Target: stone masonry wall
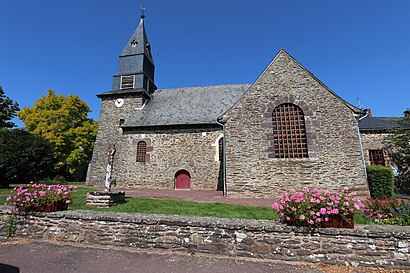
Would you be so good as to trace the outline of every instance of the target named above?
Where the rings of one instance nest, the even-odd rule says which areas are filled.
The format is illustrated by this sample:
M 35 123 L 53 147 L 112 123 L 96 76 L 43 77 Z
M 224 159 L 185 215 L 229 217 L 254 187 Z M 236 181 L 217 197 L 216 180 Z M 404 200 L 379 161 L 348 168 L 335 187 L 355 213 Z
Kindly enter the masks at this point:
M 124 132 L 121 139 L 117 152 L 114 158 L 113 173 L 113 177 L 117 182 L 117 186 L 122 187 L 130 187 L 144 189 L 173 189 L 175 182 L 175 175 L 177 171 L 182 170 L 188 171 L 191 177 L 191 189 L 199 189 L 216 190 L 220 171 L 220 163 L 214 155 L 218 155 L 218 139 L 222 134 L 222 130 L 218 128 L 197 128 L 195 129 L 171 129 Z M 150 143 L 151 149 L 148 153 L 149 159 L 146 163 L 136 162 L 136 145 L 139 140 L 144 140 Z
M 104 185 L 108 156 L 107 152 L 109 144 L 116 144 L 117 149 L 119 140 L 122 134 L 122 130 L 120 127 L 120 119 L 126 119 L 134 109 L 142 106 L 144 102 L 144 97 L 140 94 L 135 94 L 133 95 L 121 95 L 106 97 L 102 98 L 100 114 L 100 119 L 98 123 L 98 131 L 95 143 L 91 162 L 90 162 L 87 174 L 87 185 L 93 186 L 96 185 Z M 123 98 L 124 102 L 123 106 L 119 108 L 115 107 L 115 100 L 118 98 Z
M 387 133 L 371 132 L 362 132 L 361 135 L 362 144 L 366 162 L 369 166 L 369 150 L 372 149 L 384 149 L 385 145 L 383 144 L 385 140 L 388 135 Z M 386 165 L 390 165 L 390 162 L 389 157 L 386 151 L 384 151 L 384 156 L 386 164 Z
M 215 157 L 218 152 L 218 144 L 217 140 L 222 134 L 221 128 L 201 128 L 191 129 L 187 128 L 177 129 L 154 129 L 142 131 L 124 132 L 120 127 L 120 119 L 126 120 L 131 113 L 143 105 L 144 98 L 139 95 L 127 96 L 104 97 L 102 100 L 99 127 L 92 158 L 87 175 L 87 186 L 104 185 L 108 155 L 108 144 L 115 144 L 116 151 L 112 171 L 112 178 L 116 180 L 117 187 L 130 187 L 142 189 L 174 189 L 176 172 L 183 169 L 189 172 L 191 176 L 191 189 L 199 189 L 216 190 L 220 173 L 220 163 Z M 139 140 L 147 141 L 147 163 L 136 162 L 136 145 Z M 120 108 L 115 107 L 114 103 L 117 97 L 124 98 L 124 105 Z
M 276 189 L 307 186 L 337 190 L 346 186 L 363 194 L 368 195 L 368 189 L 366 184 L 357 124 L 352 110 L 285 52 L 281 51 L 275 59 L 233 108 L 224 115 L 225 125 L 227 184 L 228 196 L 236 196 L 247 197 L 251 196 L 266 197 L 271 197 L 276 194 Z M 269 149 L 271 144 L 268 136 L 272 133 L 271 122 L 271 113 L 273 109 L 282 103 L 292 103 L 297 105 L 304 111 L 306 126 L 309 158 L 293 159 L 283 159 L 271 158 L 272 153 Z
M 310 230 L 305 228 L 291 227 L 265 220 L 249 220 L 151 215 L 119 213 L 109 213 L 78 211 L 66 211 L 53 213 L 37 213 L 29 215 L 21 215 L 17 217 L 17 237 L 27 237 L 61 243 L 76 243 L 84 245 L 98 245 L 128 247 L 144 249 L 168 249 L 175 251 L 194 253 L 206 253 L 230 256 L 237 256 L 303 262 L 318 262 L 322 263 L 373 266 L 391 268 L 410 269 L 409 255 L 410 231 L 408 227 L 383 226 L 378 225 L 360 226 L 352 230 L 346 229 L 320 229 Z M 0 232 L 4 234 L 6 227 L 4 210 L 0 215 Z

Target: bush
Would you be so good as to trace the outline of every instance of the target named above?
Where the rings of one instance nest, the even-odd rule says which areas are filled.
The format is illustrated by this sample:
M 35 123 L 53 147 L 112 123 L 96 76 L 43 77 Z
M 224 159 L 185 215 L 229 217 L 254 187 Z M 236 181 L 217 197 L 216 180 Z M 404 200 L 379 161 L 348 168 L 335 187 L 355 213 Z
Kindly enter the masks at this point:
M 384 197 L 377 199 L 369 199 L 366 203 L 366 207 L 365 212 L 367 216 L 366 217 L 376 223 L 398 225 L 410 225 L 410 204 L 403 199 L 391 198 Z
M 317 189 L 310 190 L 306 187 L 300 192 L 298 192 L 294 189 L 282 192 L 275 203 L 271 207 L 279 212 L 279 219 L 287 223 L 294 223 L 301 226 L 318 226 L 322 222 L 328 222 L 332 216 L 336 216 L 346 221 L 352 216 L 354 212 L 360 210 L 364 207 L 360 200 L 355 195 L 355 193 L 350 193 L 347 188 L 343 189 L 339 192 L 332 193 L 326 190 L 322 191 Z
M 71 192 L 78 187 L 76 186 L 53 185 L 39 184 L 35 184 L 32 182 L 25 186 L 21 186 L 14 189 L 11 195 L 7 197 L 5 205 L 9 205 L 13 206 L 13 211 L 17 212 L 22 211 L 49 206 L 56 202 L 62 202 L 67 204 L 71 203 Z
M 52 145 L 46 140 L 39 136 L 36 136 L 25 130 L 21 129 L 2 129 L 0 132 L 0 185 L 7 186 L 11 183 L 27 183 L 30 181 L 36 181 L 48 176 L 53 172 L 54 162 L 54 151 Z
M 68 183 L 64 176 L 60 175 L 56 175 L 53 179 L 49 178 L 47 178 L 41 181 L 40 182 L 44 184 L 51 185 L 67 185 Z
M 370 193 L 373 198 L 380 198 L 385 197 L 392 198 L 394 195 L 394 175 L 392 167 L 380 166 L 367 166 L 367 173 L 369 185 Z

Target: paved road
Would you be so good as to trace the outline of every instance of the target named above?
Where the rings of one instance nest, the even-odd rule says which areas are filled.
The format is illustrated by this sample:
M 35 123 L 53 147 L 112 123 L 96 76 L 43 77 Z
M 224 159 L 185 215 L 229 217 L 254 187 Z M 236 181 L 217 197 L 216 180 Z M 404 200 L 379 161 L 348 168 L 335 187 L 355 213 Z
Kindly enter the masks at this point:
M 0 239 L 0 273 L 64 273 L 68 272 L 91 273 L 169 273 L 208 273 L 212 272 L 225 273 L 231 272 L 238 273 L 263 273 L 267 272 L 296 273 L 339 273 L 396 272 L 406 272 L 399 270 L 386 270 L 374 268 L 355 268 L 344 266 L 336 266 L 316 264 L 312 265 L 273 262 L 253 259 L 218 257 L 214 257 L 202 255 L 193 255 L 164 251 L 148 252 L 136 249 L 114 248 L 99 248 L 58 245 L 26 239 L 18 239 L 4 240 Z
M 152 272 L 159 273 L 187 273 L 230 272 L 241 273 L 250 272 L 254 273 L 275 272 L 309 272 L 314 273 L 322 271 L 300 265 L 294 265 L 282 263 L 278 264 L 269 262 L 253 261 L 235 258 L 219 258 L 200 255 L 184 255 L 167 252 L 157 253 L 150 253 L 139 251 L 129 251 L 122 249 L 85 248 L 81 247 L 55 245 L 42 242 L 15 239 L 11 241 L 0 241 L 0 273 L 60 273 L 71 272 L 102 273 L 108 272 L 112 273 L 133 272 L 137 273 L 141 272 L 148 273 Z

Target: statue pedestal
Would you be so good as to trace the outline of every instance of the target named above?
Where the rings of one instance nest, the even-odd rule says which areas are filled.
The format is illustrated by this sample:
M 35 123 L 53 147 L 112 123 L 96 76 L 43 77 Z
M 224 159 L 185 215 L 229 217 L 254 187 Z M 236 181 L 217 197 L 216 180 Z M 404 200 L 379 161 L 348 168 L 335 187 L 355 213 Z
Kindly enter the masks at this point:
M 86 204 L 91 206 L 104 207 L 109 207 L 118 204 L 124 203 L 125 201 L 125 193 L 126 192 L 123 191 L 119 192 L 93 192 L 87 193 Z

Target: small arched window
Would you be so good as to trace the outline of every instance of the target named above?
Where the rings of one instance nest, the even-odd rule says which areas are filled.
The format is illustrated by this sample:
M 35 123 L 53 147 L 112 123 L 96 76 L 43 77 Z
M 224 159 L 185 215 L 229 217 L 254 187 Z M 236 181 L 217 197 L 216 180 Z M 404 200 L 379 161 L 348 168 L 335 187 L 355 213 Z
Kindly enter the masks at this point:
M 308 150 L 304 115 L 302 109 L 296 105 L 291 103 L 284 103 L 275 108 L 272 113 L 272 118 L 274 158 L 308 158 Z
M 137 144 L 137 151 L 136 158 L 136 162 L 140 162 L 144 163 L 146 162 L 147 144 L 145 141 L 139 141 Z

